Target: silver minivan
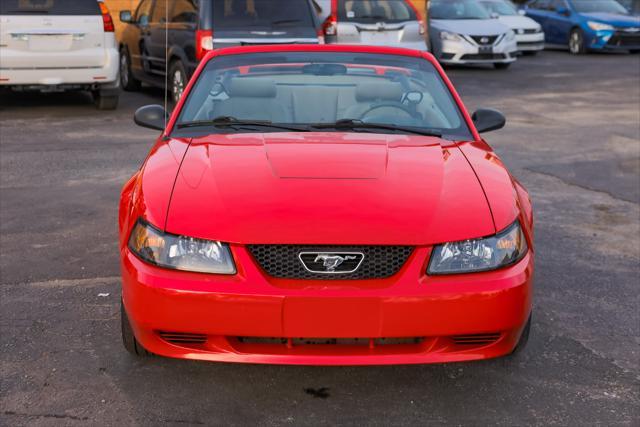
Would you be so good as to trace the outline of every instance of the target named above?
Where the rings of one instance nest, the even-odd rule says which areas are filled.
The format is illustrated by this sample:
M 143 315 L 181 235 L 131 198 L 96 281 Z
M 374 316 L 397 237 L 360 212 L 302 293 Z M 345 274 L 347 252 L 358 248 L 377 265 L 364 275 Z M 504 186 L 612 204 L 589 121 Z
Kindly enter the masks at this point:
M 426 27 L 421 14 L 409 0 L 316 0 L 321 18 L 324 20 L 323 29 L 326 43 L 365 45 L 373 45 L 410 48 L 425 51 L 427 47 L 425 39 Z

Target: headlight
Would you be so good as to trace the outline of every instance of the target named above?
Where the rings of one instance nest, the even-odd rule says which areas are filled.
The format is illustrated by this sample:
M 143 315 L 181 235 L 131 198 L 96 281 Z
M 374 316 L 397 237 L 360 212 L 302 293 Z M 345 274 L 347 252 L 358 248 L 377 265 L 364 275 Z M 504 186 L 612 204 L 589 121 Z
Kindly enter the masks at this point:
M 442 40 L 457 41 L 461 41 L 462 39 L 458 34 L 445 31 L 441 31 L 440 33 L 440 37 Z
M 588 21 L 587 24 L 592 30 L 597 31 L 614 30 L 614 27 L 608 24 L 601 23 L 592 21 Z
M 510 31 L 506 33 L 505 38 L 507 41 L 511 41 L 515 39 L 515 33 L 514 31 Z
M 155 265 L 172 269 L 196 272 L 228 275 L 235 274 L 236 270 L 231 253 L 228 246 L 220 242 L 167 234 L 142 221 L 138 221 L 131 233 L 128 246 L 130 250 L 143 260 Z
M 527 245 L 525 237 L 518 221 L 504 231 L 494 236 L 482 239 L 477 239 L 448 243 L 436 246 L 433 250 L 427 273 L 433 275 L 464 273 L 493 270 L 513 264 L 520 260 L 527 253 Z

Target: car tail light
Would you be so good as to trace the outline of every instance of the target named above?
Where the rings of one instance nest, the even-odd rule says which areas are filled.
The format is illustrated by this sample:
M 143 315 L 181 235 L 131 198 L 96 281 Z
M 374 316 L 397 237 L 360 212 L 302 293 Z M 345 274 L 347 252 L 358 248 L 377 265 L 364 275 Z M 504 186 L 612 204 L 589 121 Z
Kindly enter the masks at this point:
M 329 16 L 325 21 L 322 28 L 324 36 L 337 36 L 337 18 L 334 16 Z
M 202 59 L 206 54 L 209 51 L 213 50 L 213 30 L 196 30 L 196 57 L 198 61 Z
M 101 13 L 103 20 L 104 28 L 104 32 L 113 32 L 115 31 L 114 22 L 110 13 L 107 7 L 103 2 L 99 2 L 99 5 Z

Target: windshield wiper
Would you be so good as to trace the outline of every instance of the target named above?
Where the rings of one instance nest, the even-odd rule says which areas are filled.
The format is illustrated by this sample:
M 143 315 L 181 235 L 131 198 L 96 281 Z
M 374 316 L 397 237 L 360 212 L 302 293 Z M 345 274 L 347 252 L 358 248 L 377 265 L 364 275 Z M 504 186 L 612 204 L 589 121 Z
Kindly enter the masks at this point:
M 229 116 L 221 116 L 210 120 L 205 120 L 186 122 L 177 124 L 178 129 L 198 127 L 213 127 L 222 128 L 226 127 L 237 128 L 243 126 L 267 127 L 275 129 L 279 129 L 300 132 L 309 132 L 309 128 L 282 124 L 284 125 L 275 124 L 267 120 L 244 120 Z
M 342 119 L 332 123 L 320 123 L 311 125 L 311 127 L 318 129 L 353 129 L 351 130 L 360 129 L 375 129 L 395 131 L 410 133 L 427 136 L 442 137 L 442 132 L 429 129 L 420 129 L 409 127 L 399 126 L 391 124 L 386 124 L 365 122 L 358 119 Z

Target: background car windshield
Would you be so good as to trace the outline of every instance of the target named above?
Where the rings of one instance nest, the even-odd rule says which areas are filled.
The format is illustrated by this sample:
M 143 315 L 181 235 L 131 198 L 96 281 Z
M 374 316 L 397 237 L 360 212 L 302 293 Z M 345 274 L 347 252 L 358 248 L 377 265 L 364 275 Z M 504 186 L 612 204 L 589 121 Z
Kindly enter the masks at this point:
M 101 15 L 99 6 L 96 0 L 0 0 L 0 15 L 36 15 L 40 14 L 53 15 Z
M 573 0 L 572 2 L 577 12 L 582 13 L 595 13 L 595 12 L 616 14 L 627 15 L 629 14 L 628 10 L 624 8 L 621 4 L 614 0 Z
M 311 8 L 306 0 L 291 1 L 287 0 L 225 0 L 223 1 L 213 1 L 214 15 L 214 28 L 228 28 L 241 29 L 247 27 L 268 27 L 292 25 L 301 26 L 314 26 Z
M 491 13 L 494 13 L 501 16 L 514 16 L 518 15 L 518 12 L 514 5 L 509 2 L 505 1 L 484 1 L 480 3 Z
M 400 22 L 414 20 L 418 19 L 413 9 L 407 4 L 406 0 L 344 0 L 339 3 L 338 17 L 339 21 L 368 22 Z
M 451 20 L 474 19 L 490 19 L 490 13 L 475 0 L 437 0 L 432 2 L 429 10 L 431 19 Z
M 471 139 L 471 134 L 451 94 L 434 67 L 424 59 L 404 56 L 357 53 L 315 52 L 280 52 L 223 56 L 210 60 L 187 99 L 177 124 L 210 120 L 222 117 L 233 117 L 240 120 L 267 120 L 274 123 L 304 125 L 333 123 L 342 119 L 352 119 L 367 122 L 436 130 L 457 139 Z

